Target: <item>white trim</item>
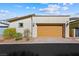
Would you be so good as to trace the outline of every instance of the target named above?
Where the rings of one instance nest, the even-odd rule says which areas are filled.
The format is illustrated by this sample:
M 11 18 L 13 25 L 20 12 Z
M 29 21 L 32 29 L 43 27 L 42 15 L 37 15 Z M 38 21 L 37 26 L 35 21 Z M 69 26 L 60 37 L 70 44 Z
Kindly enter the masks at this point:
M 75 38 L 76 36 L 75 33 L 76 35 L 76 30 L 74 28 L 73 30 L 73 34 Z

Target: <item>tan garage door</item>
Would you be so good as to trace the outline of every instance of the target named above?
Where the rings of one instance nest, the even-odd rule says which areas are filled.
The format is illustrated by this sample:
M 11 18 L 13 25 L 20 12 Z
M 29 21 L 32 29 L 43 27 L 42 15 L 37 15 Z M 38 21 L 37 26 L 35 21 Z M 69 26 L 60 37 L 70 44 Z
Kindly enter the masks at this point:
M 38 25 L 37 28 L 38 37 L 64 37 L 64 32 L 63 25 Z

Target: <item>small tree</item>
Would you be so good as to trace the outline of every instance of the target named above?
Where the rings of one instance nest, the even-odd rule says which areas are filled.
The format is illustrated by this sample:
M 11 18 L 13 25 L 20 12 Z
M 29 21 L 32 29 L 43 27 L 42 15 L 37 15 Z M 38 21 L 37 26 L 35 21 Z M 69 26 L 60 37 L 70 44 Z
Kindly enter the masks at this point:
M 30 30 L 29 29 L 25 29 L 24 32 L 24 39 L 25 37 L 28 41 L 30 38 Z
M 11 39 L 15 37 L 14 34 L 15 36 L 16 30 L 15 28 L 8 28 L 4 30 L 3 35 L 4 39 Z

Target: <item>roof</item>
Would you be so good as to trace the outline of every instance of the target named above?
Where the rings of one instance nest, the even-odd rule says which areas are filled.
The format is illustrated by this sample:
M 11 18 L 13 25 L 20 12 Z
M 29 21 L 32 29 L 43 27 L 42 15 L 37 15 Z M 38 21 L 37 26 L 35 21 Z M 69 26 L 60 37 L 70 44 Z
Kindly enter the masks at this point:
M 71 15 L 34 15 L 37 17 L 69 17 Z
M 38 15 L 32 14 L 30 15 L 22 16 L 9 19 L 8 18 L 8 22 L 13 22 L 19 20 L 26 19 L 24 18 L 29 18 L 33 16 L 38 17 L 69 17 L 69 15 Z
M 70 18 L 70 21 L 73 22 L 79 21 L 79 17 L 74 17 Z
M 78 20 L 79 18 L 79 17 L 74 17 L 70 18 L 70 20 Z
M 9 25 L 9 24 L 2 22 L 0 22 L 0 24 Z
M 0 28 L 3 27 L 8 27 L 9 24 L 1 22 L 0 23 Z
M 30 15 L 22 16 L 9 19 L 8 18 L 8 22 L 11 22 L 23 19 L 31 17 L 35 15 L 36 14 L 32 14 Z

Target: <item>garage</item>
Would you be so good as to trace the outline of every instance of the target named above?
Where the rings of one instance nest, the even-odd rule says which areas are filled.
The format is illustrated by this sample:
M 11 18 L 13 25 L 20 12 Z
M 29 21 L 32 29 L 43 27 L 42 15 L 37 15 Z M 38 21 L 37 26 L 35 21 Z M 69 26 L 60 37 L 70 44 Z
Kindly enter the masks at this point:
M 64 24 L 38 24 L 37 27 L 37 33 L 38 37 L 64 37 Z

